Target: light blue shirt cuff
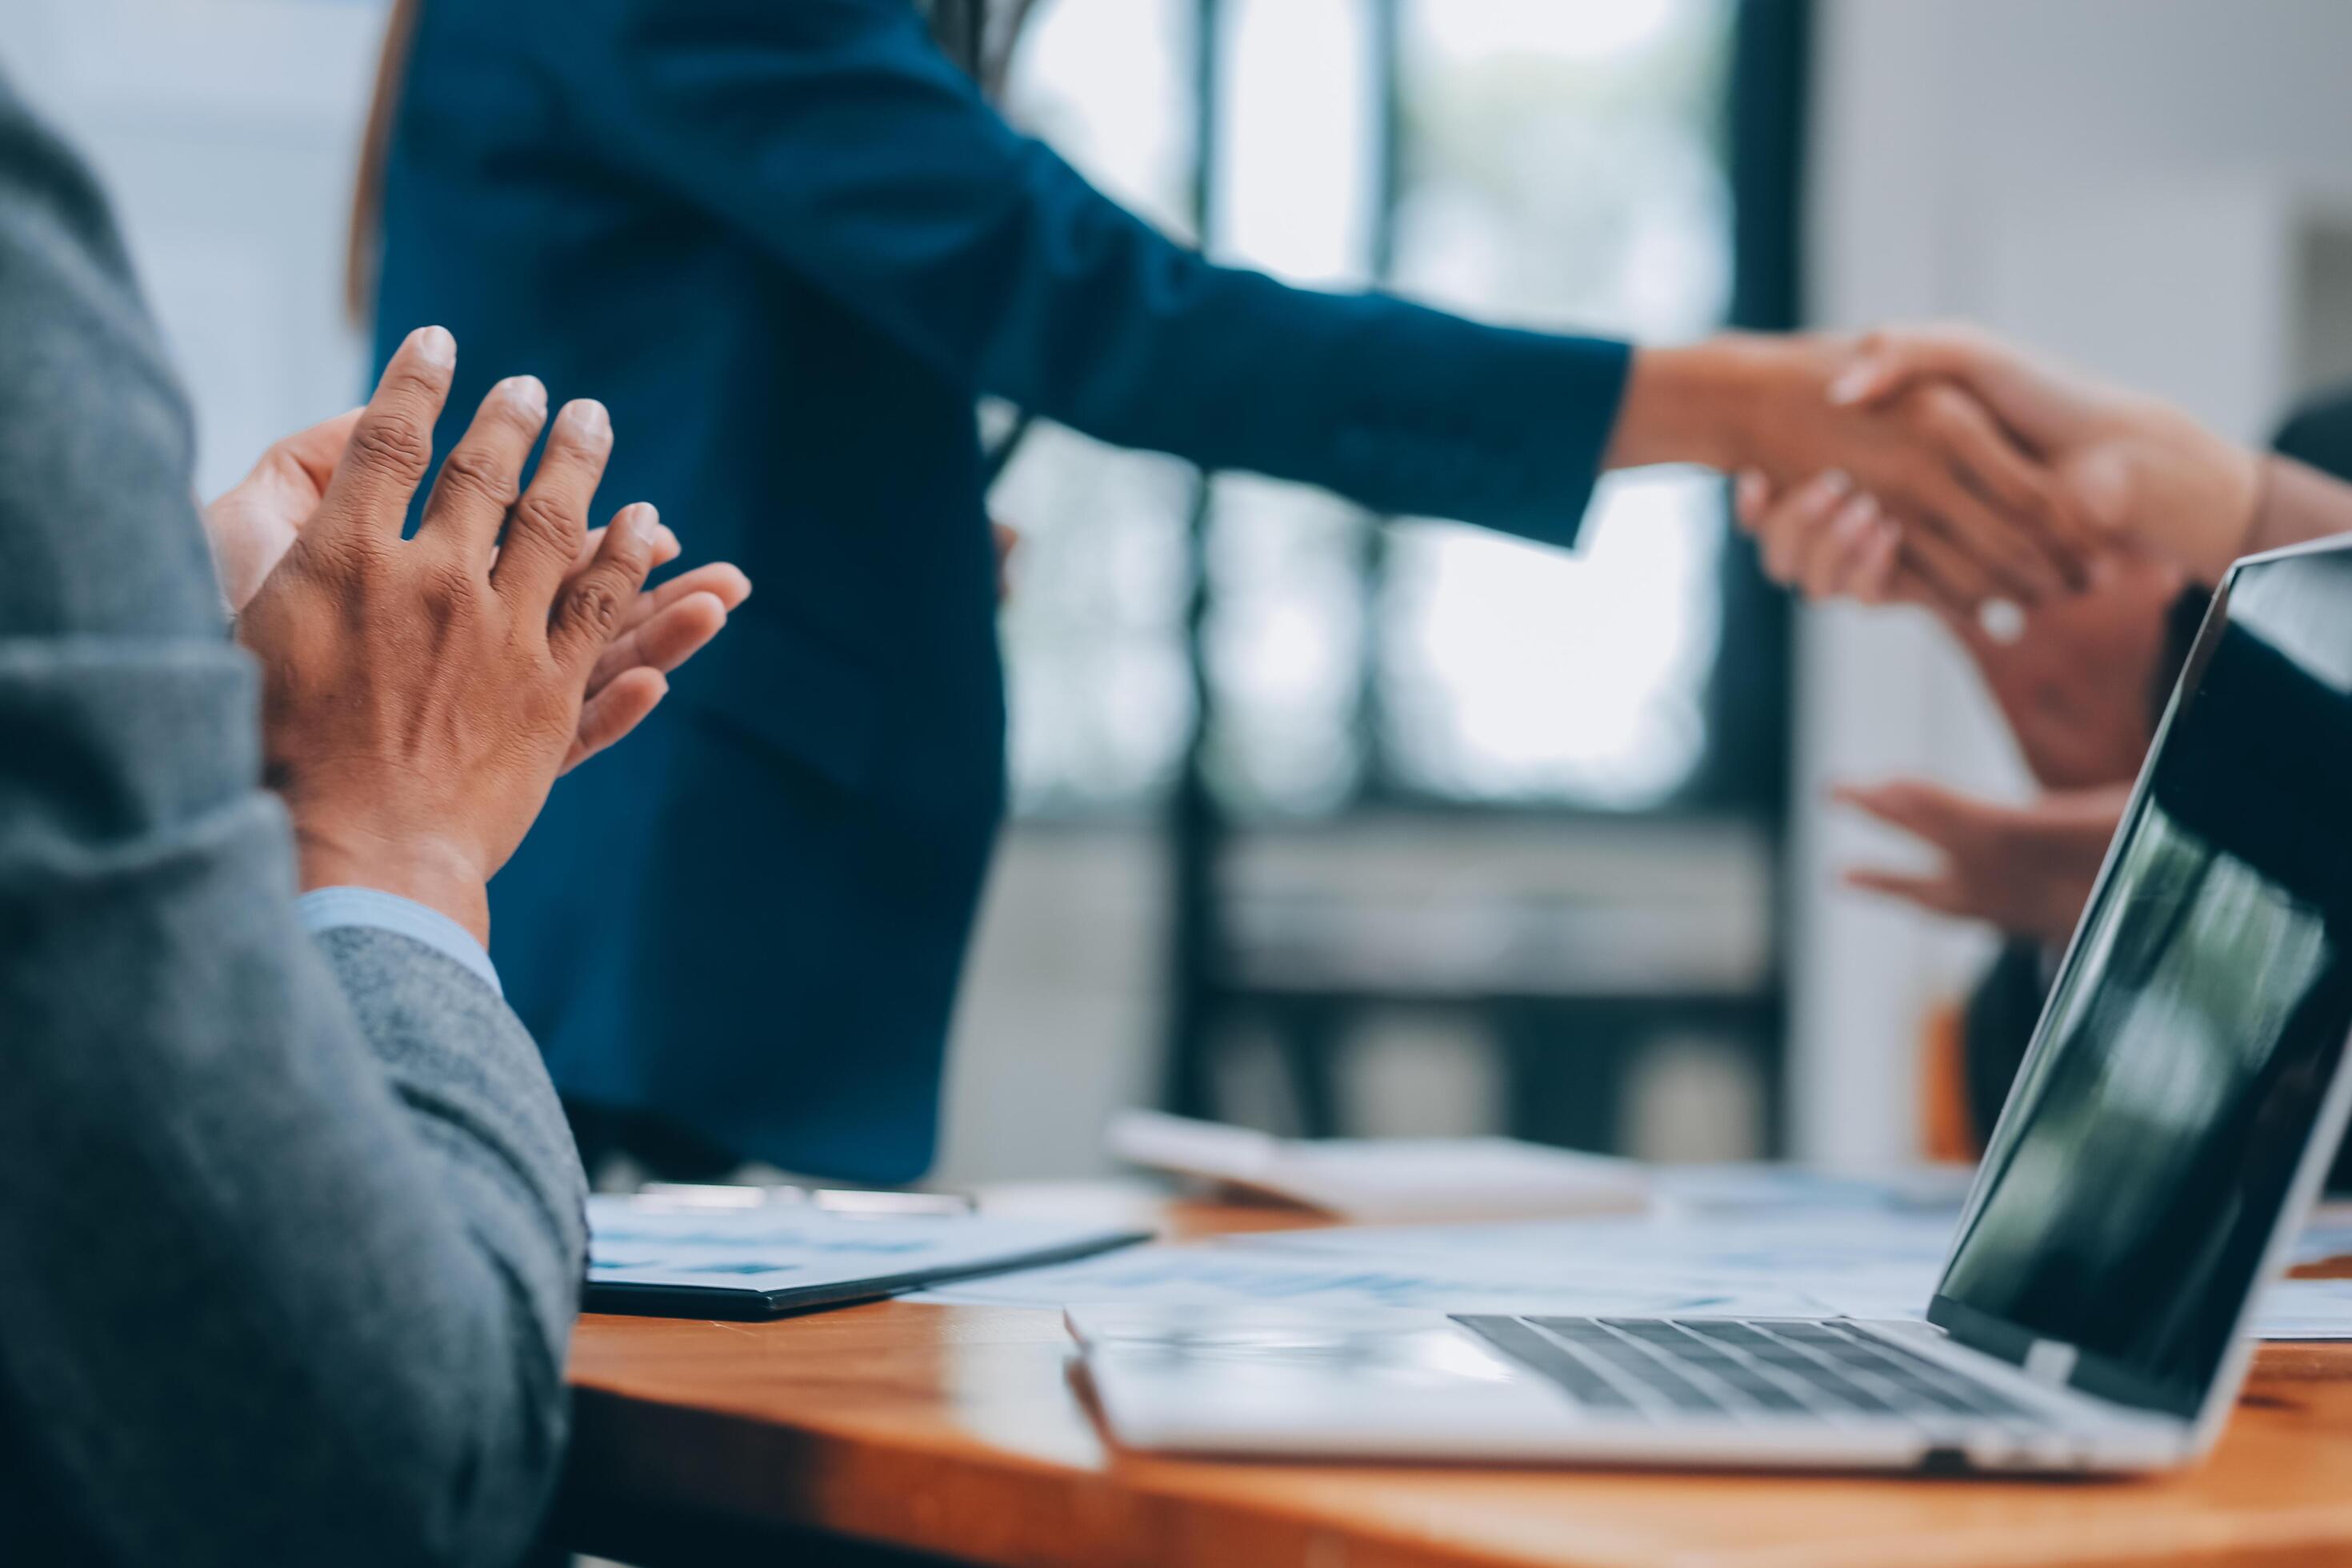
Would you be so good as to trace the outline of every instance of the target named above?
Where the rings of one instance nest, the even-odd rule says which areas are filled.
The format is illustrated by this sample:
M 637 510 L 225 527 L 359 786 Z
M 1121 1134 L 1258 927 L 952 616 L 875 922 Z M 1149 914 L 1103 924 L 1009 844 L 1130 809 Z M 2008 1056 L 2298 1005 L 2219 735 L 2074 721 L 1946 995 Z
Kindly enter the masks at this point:
M 408 899 L 370 888 L 338 886 L 313 890 L 300 896 L 297 905 L 305 929 L 314 935 L 340 928 L 362 927 L 383 930 L 415 940 L 457 963 L 503 997 L 498 974 L 484 946 L 464 927 L 440 912 Z

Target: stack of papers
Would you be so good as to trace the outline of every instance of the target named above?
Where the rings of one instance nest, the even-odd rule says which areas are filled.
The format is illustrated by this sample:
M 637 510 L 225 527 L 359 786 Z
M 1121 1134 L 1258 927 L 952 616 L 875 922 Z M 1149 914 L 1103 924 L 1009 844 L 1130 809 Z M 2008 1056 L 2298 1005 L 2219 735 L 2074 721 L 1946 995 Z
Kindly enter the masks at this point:
M 1114 1120 L 1107 1135 L 1111 1152 L 1133 1164 L 1205 1180 L 1366 1224 L 1636 1213 L 1649 1205 L 1649 1186 L 1643 1168 L 1633 1162 L 1554 1149 L 1502 1138 L 1433 1140 L 1291 1140 L 1244 1129 L 1149 1111 L 1128 1111 Z
M 1088 1225 L 967 1215 L 871 1217 L 798 1206 L 723 1208 L 645 1198 L 599 1195 L 589 1199 L 590 1258 L 584 1306 L 592 1311 L 752 1320 L 876 1299 L 949 1280 L 1083 1258 L 1146 1238 L 1141 1233 Z

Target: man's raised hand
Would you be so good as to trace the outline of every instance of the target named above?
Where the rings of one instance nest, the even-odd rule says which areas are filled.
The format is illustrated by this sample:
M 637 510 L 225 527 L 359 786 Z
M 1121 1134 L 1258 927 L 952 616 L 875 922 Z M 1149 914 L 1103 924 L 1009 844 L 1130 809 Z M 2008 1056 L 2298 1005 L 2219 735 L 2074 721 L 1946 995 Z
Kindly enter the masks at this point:
M 611 451 L 612 430 L 601 405 L 572 403 L 548 426 L 545 391 L 527 377 L 499 384 L 443 467 L 414 539 L 401 537 L 410 501 L 432 463 L 432 433 L 454 374 L 456 346 L 446 331 L 425 328 L 404 343 L 358 420 L 312 513 L 244 610 L 237 635 L 263 666 L 267 774 L 293 817 L 306 888 L 352 882 L 404 895 L 445 911 L 487 940 L 486 883 L 522 839 L 560 770 L 588 746 L 642 717 L 667 688 L 658 666 L 673 648 L 646 643 L 611 661 L 665 539 L 651 507 L 625 507 L 592 542 L 586 515 Z M 619 698 L 600 718 L 589 692 L 598 675 Z M 547 449 L 526 489 L 521 470 L 544 427 Z M 637 631 L 655 629 L 677 605 L 658 596 Z
M 736 566 L 719 562 L 696 567 L 641 594 L 632 602 L 590 681 L 580 730 L 564 766 L 566 772 L 623 738 L 651 712 L 667 689 L 665 677 L 714 638 L 751 593 L 751 583 Z M 269 447 L 245 479 L 204 509 L 204 519 L 226 605 L 232 616 L 240 615 L 317 511 L 364 410 L 356 408 L 289 436 Z M 655 531 L 653 563 L 656 570 L 673 562 L 682 550 L 674 533 L 665 525 Z M 593 531 L 576 564 L 584 567 L 603 531 Z

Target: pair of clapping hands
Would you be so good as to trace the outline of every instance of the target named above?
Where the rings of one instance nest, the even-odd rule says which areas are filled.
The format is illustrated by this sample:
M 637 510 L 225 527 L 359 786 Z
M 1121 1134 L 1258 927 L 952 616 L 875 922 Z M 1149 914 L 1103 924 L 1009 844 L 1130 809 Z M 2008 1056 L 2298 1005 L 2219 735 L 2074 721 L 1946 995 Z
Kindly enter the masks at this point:
M 558 775 L 628 734 L 667 695 L 667 675 L 715 637 L 751 587 L 733 565 L 705 564 L 646 592 L 647 576 L 681 552 L 651 505 L 631 505 L 593 531 L 587 515 L 610 456 L 614 432 L 601 405 L 574 401 L 550 420 L 546 389 L 528 376 L 497 384 L 442 467 L 414 539 L 402 538 L 410 502 L 432 464 L 434 427 L 450 393 L 457 348 L 446 330 L 425 328 L 401 345 L 368 405 L 279 442 L 240 485 L 205 509 L 205 527 L 239 638 L 263 669 L 265 777 L 285 801 L 296 834 L 303 888 L 361 885 L 407 897 L 448 915 L 488 942 L 487 881 L 520 843 Z M 547 447 L 526 489 L 522 473 L 543 431 Z
M 1742 472 L 1736 488 L 1737 513 L 1757 540 L 1767 574 L 1811 598 L 1914 606 L 1935 616 L 1971 658 L 2009 724 L 2042 793 L 2022 806 L 1976 799 L 1918 779 L 1837 790 L 1839 799 L 1925 842 L 1939 863 L 1925 874 L 1857 868 L 1848 884 L 2058 946 L 2072 936 L 2153 734 L 2153 692 L 2165 659 L 2169 609 L 2189 582 L 2214 584 L 2247 545 L 2262 492 L 2262 459 L 2163 403 L 2097 385 L 1967 329 L 1883 332 L 1861 341 L 1828 396 L 1843 406 L 1885 408 L 1926 399 L 1972 405 L 2046 475 L 2092 548 L 2079 593 L 2013 602 L 2014 614 L 1999 635 L 1988 628 L 1987 596 L 1958 591 L 1913 548 L 1912 534 L 1842 470 L 1777 489 L 1760 472 Z

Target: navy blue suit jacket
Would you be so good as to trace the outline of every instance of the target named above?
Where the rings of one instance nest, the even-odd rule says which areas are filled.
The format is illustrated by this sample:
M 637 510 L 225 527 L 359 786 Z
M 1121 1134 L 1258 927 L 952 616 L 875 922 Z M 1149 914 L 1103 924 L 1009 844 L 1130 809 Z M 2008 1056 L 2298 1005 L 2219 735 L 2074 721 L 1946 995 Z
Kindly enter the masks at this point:
M 453 329 L 463 357 L 443 445 L 495 378 L 523 370 L 611 405 L 619 440 L 600 507 L 653 500 L 698 560 L 731 557 L 754 578 L 756 595 L 638 738 L 560 784 L 538 829 L 491 889 L 496 952 L 510 994 L 570 1096 L 666 1113 L 736 1149 L 794 1168 L 873 1180 L 911 1179 L 931 1160 L 943 1037 L 1003 795 L 1003 708 L 974 401 L 984 391 L 1108 441 L 1328 487 L 1382 512 L 1447 515 L 1563 544 L 1572 541 L 1614 417 L 1627 360 L 1623 344 L 1483 327 L 1386 297 L 1321 295 L 1205 262 L 1102 197 L 1047 148 L 1010 130 L 933 46 L 908 0 L 425 0 L 388 168 L 378 355 L 427 321 Z

